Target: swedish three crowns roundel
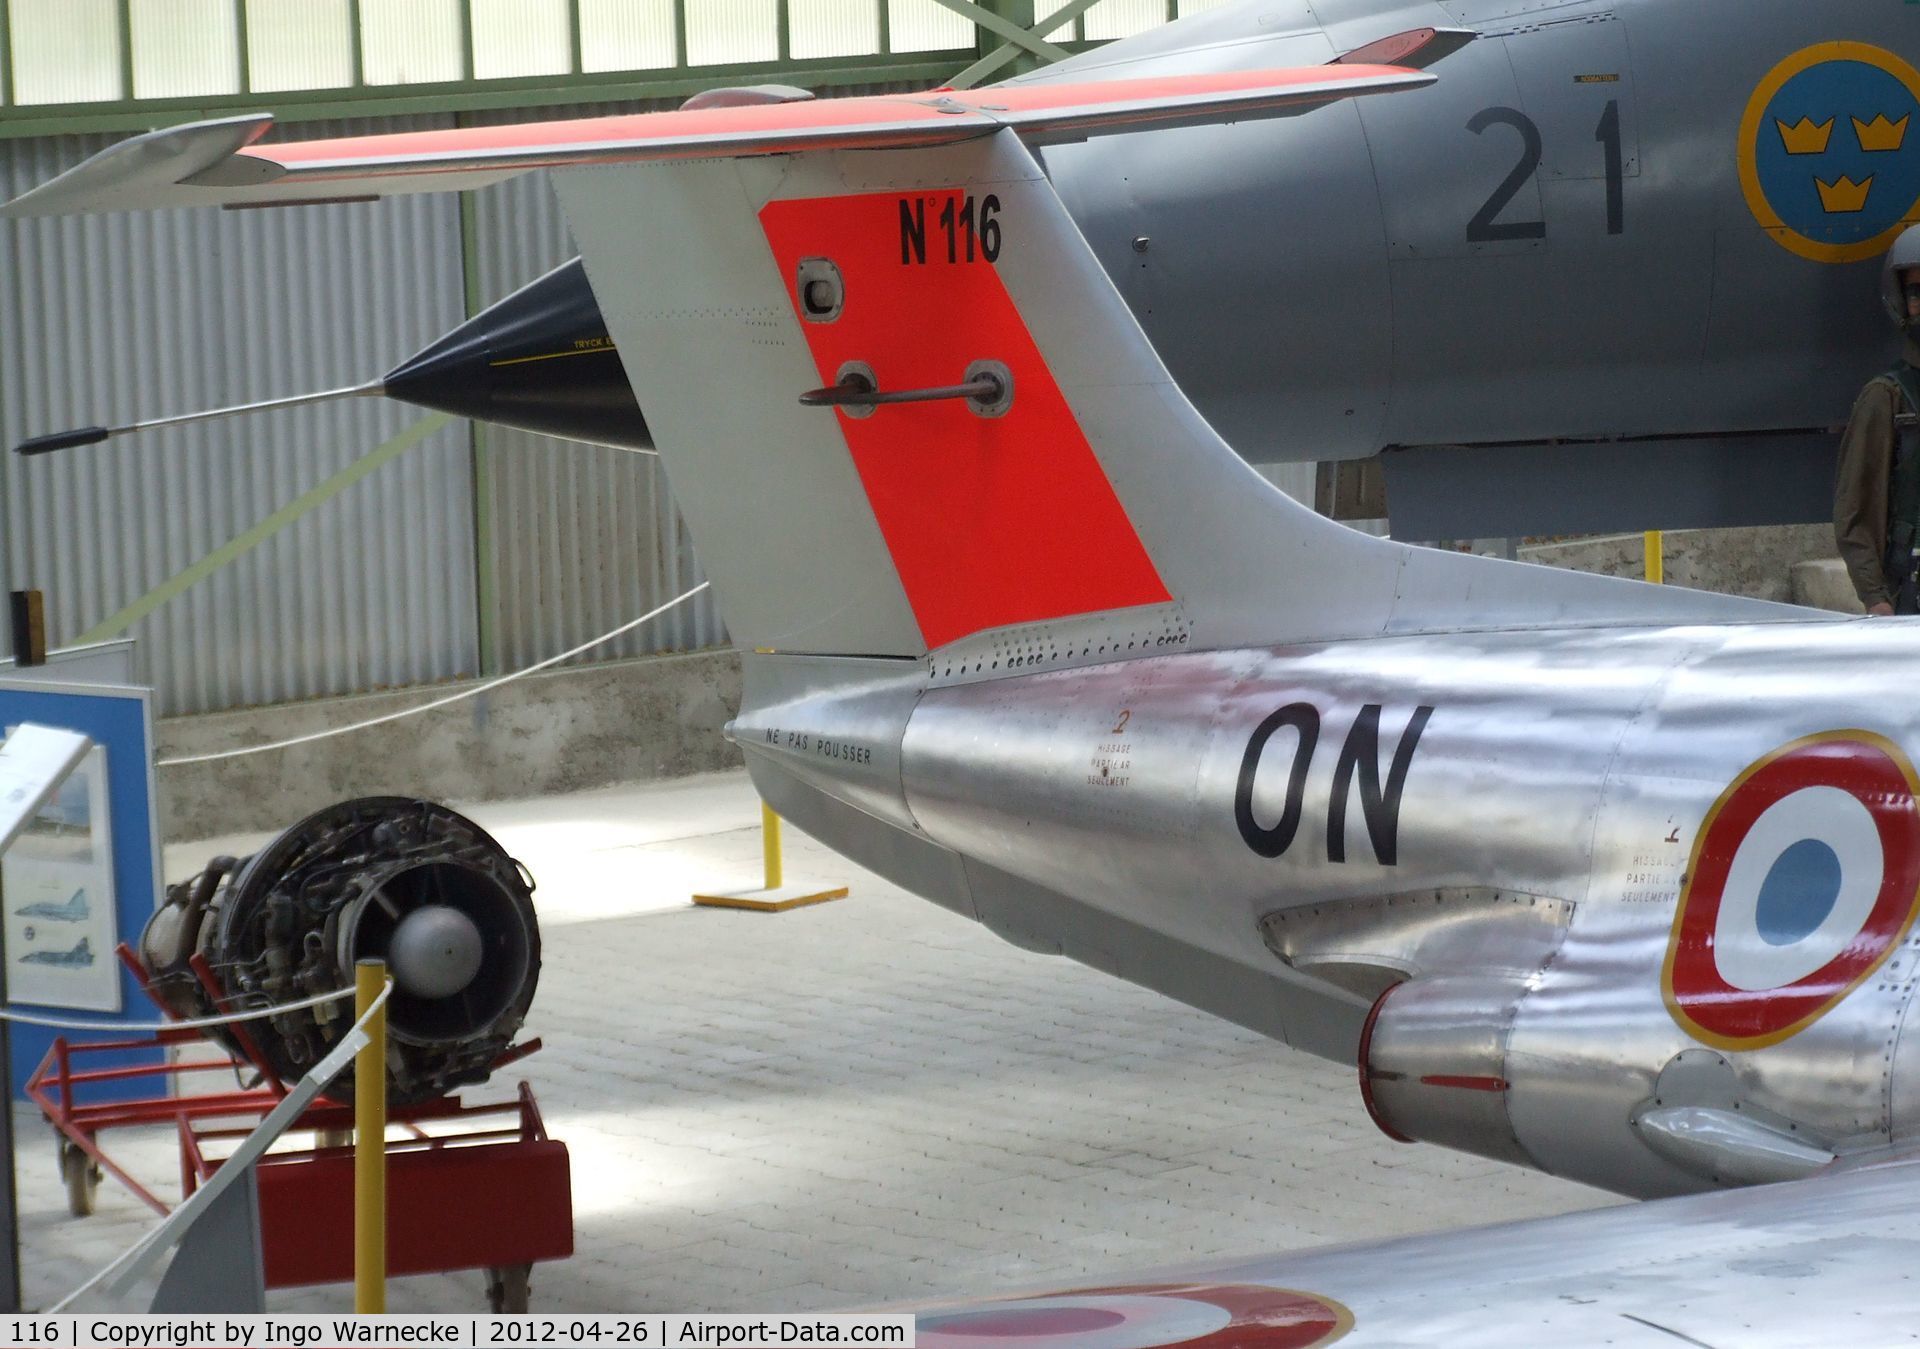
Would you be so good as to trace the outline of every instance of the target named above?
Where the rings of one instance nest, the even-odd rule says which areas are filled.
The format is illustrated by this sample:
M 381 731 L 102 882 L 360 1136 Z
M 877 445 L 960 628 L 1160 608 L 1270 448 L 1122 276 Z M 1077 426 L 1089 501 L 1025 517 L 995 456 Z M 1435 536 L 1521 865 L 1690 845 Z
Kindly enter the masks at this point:
M 1766 74 L 1749 101 L 1740 130 L 1738 160 L 1743 190 L 1753 215 L 1777 242 L 1798 255 L 1826 264 L 1856 262 L 1881 255 L 1920 211 L 1920 71 L 1891 51 L 1858 42 L 1828 42 L 1796 52 Z
M 1695 1038 L 1723 1049 L 1753 1049 L 1785 1040 L 1821 1017 L 1881 965 L 1914 922 L 1920 889 L 1920 783 L 1902 750 L 1882 736 L 1857 729 L 1808 736 L 1768 753 L 1743 771 L 1710 808 L 1695 840 L 1671 933 L 1663 974 L 1665 1000 L 1676 1021 Z

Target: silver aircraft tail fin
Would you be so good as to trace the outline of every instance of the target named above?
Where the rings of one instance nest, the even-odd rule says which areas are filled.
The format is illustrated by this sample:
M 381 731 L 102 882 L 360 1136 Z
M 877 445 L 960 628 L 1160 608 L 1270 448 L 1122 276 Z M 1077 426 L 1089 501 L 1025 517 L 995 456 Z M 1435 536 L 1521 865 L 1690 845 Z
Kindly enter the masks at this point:
M 1350 532 L 1284 497 L 1228 449 L 1178 390 L 1025 145 L 1006 130 L 943 146 L 558 170 L 554 175 L 586 266 L 736 639 L 746 648 L 932 658 L 934 665 L 1007 673 L 1164 650 L 1333 639 L 1442 629 L 1805 619 L 1805 611 L 1408 547 Z

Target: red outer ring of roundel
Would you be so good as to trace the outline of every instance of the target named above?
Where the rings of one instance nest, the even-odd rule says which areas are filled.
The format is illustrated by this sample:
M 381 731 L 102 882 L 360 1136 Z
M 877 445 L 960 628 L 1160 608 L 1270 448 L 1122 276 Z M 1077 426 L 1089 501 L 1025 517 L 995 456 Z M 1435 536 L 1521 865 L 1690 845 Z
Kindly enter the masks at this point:
M 1258 1286 L 1193 1284 L 1189 1285 L 1149 1285 L 1093 1290 L 1080 1296 L 1108 1294 L 1180 1298 L 1216 1306 L 1232 1314 L 1233 1322 L 1218 1332 L 1179 1342 L 1179 1349 L 1317 1349 L 1345 1337 L 1355 1320 L 1346 1307 L 1313 1294 L 1278 1288 Z
M 1664 998 L 1674 1019 L 1695 1038 L 1720 1048 L 1753 1049 L 1788 1039 L 1827 1012 L 1880 966 L 1913 923 L 1920 891 L 1920 781 L 1897 745 L 1869 731 L 1847 730 L 1806 737 L 1763 756 L 1736 778 L 1710 809 L 1698 833 L 1676 913 L 1663 973 Z M 1800 980 L 1773 990 L 1737 990 L 1720 977 L 1712 947 L 1728 874 L 1739 845 L 1762 813 L 1790 793 L 1821 785 L 1847 791 L 1869 809 L 1885 859 L 1882 886 L 1859 934 L 1826 965 Z
M 1051 1297 L 1079 1299 L 1157 1297 L 1202 1303 L 1229 1312 L 1231 1324 L 1208 1334 L 1169 1343 L 1168 1349 L 1308 1349 L 1319 1349 L 1345 1337 L 1355 1324 L 1353 1314 L 1341 1304 L 1316 1295 L 1272 1286 L 1194 1283 L 1103 1287 L 1055 1293 Z M 921 1333 L 959 1335 L 978 1340 L 983 1349 L 999 1338 L 1029 1339 L 1072 1333 L 1053 1329 L 1059 1323 L 1043 1309 L 1010 1309 L 1003 1320 L 991 1320 L 980 1315 L 991 1311 L 992 1303 L 967 1309 L 968 1329 L 943 1330 L 935 1316 L 922 1315 Z

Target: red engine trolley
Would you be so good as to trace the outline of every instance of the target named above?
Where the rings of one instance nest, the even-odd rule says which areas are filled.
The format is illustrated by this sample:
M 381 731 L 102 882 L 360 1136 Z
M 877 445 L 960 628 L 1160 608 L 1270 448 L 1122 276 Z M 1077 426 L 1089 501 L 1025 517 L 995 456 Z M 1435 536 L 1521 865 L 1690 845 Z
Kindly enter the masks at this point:
M 489 1307 L 498 1312 L 527 1310 L 532 1265 L 571 1256 L 574 1246 L 569 1157 L 565 1144 L 548 1136 L 532 1089 L 522 1081 L 513 1100 L 470 1105 L 457 1096 L 389 1110 L 389 1120 L 401 1136 L 388 1138 L 388 1273 L 395 1276 L 479 1269 L 486 1272 Z M 186 1061 L 167 1051 L 214 1044 L 196 1030 L 171 1026 L 146 1036 L 74 1042 L 58 1037 L 27 1082 L 27 1092 L 60 1136 L 60 1167 L 73 1215 L 90 1215 L 101 1175 L 110 1174 L 163 1216 L 170 1207 L 115 1160 L 100 1140 L 110 1130 L 172 1123 L 177 1136 L 182 1195 L 191 1194 L 224 1160 L 208 1150 L 242 1139 L 287 1093 L 238 1022 L 234 1033 L 245 1054 Z M 349 1281 L 352 1277 L 352 1186 L 351 1108 L 321 1098 L 287 1132 L 312 1132 L 313 1147 L 267 1153 L 256 1166 L 266 1287 L 280 1288 Z M 182 1089 L 190 1074 L 253 1074 L 259 1085 L 191 1094 Z M 143 1050 L 160 1052 L 162 1061 L 80 1069 L 75 1063 L 93 1055 Z M 129 1099 L 98 1099 L 103 1084 L 153 1080 L 160 1094 Z M 124 942 L 116 953 L 152 998 L 145 972 Z M 537 1038 L 514 1047 L 493 1064 L 496 1070 L 540 1048 Z M 220 1005 L 211 971 L 196 956 L 193 971 Z

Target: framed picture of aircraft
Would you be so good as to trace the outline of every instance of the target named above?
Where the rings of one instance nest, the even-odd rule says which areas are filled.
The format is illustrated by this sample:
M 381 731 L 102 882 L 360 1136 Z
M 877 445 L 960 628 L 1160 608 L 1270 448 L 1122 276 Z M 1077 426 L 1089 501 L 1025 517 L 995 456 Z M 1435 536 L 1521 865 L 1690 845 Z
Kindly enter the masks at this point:
M 0 989 L 7 1004 L 121 1013 L 135 992 L 113 953 L 122 932 L 136 932 L 152 911 L 159 888 L 150 691 L 139 687 L 10 676 L 0 677 L 0 733 L 25 723 L 79 732 L 94 742 L 91 750 L 0 858 L 0 933 L 5 936 Z M 33 1066 L 53 1033 L 23 1024 L 13 1028 L 14 1086 Z
M 113 824 L 106 747 L 94 746 L 50 800 L 35 814 L 0 860 L 0 909 L 5 925 L 5 1001 L 100 1011 L 119 1011 L 122 1003 L 113 950 L 118 939 L 113 860 Z

